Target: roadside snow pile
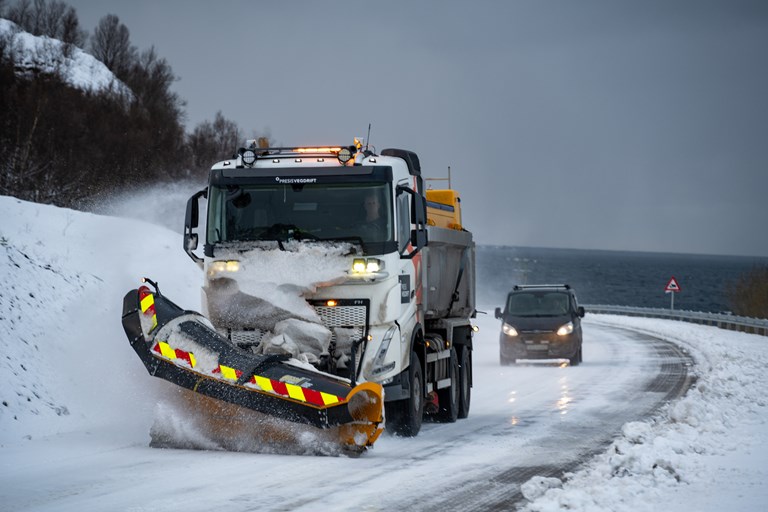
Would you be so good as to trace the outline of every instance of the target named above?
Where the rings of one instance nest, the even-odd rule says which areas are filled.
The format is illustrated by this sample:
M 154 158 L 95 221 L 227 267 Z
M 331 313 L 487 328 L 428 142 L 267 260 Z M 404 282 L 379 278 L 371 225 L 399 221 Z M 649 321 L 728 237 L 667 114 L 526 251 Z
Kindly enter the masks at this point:
M 720 495 L 731 496 L 722 506 L 733 510 L 733 488 L 755 480 L 754 471 L 760 471 L 768 478 L 768 463 L 766 457 L 758 457 L 764 464 L 759 468 L 750 467 L 741 460 L 731 460 L 747 454 L 746 460 L 754 461 L 753 450 L 760 450 L 767 453 L 768 432 L 764 426 L 768 421 L 768 398 L 762 393 L 755 397 L 755 390 L 768 390 L 768 354 L 765 337 L 664 320 L 590 314 L 591 321 L 634 329 L 675 342 L 688 350 L 695 357 L 697 382 L 684 397 L 665 406 L 655 418 L 648 422 L 634 422 L 624 425 L 621 435 L 604 454 L 597 456 L 581 470 L 565 475 L 564 480 L 535 477 L 521 487 L 522 494 L 529 500 L 520 510 L 544 512 L 565 510 L 604 511 L 628 511 L 670 509 L 714 509 L 713 502 Z M 762 439 L 749 438 L 743 434 L 742 429 L 762 431 Z M 711 496 L 700 491 L 711 488 Z M 750 439 L 748 446 L 744 446 L 744 438 Z M 721 342 L 725 335 L 730 342 Z
M 122 82 L 100 61 L 74 46 L 70 57 L 65 55 L 63 42 L 44 36 L 36 36 L 24 31 L 17 25 L 9 20 L 0 18 L 0 38 L 7 40 L 7 50 L 15 62 L 16 71 L 18 75 L 58 74 L 65 82 L 78 89 L 96 92 L 106 90 L 110 90 L 123 95 L 132 96 L 131 90 Z
M 7 439 L 29 438 L 58 432 L 92 427 L 107 417 L 106 410 L 130 408 L 136 417 L 143 406 L 151 416 L 152 404 L 144 405 L 147 396 L 131 396 L 151 389 L 146 372 L 129 346 L 120 323 L 122 294 L 114 291 L 136 288 L 142 275 L 173 276 L 173 283 L 166 287 L 183 304 L 185 298 L 195 298 L 189 309 L 199 309 L 199 271 L 179 248 L 180 243 L 168 244 L 167 240 L 179 240 L 179 235 L 159 227 L 135 221 L 106 217 L 0 196 L 0 310 L 0 445 Z M 184 283 L 185 288 L 173 290 L 174 283 Z M 94 339 L 83 334 L 100 333 Z
M 4 225 L 0 230 L 0 293 L 0 352 L 3 356 L 0 366 L 1 398 L 0 419 L 8 417 L 23 424 L 31 415 L 46 418 L 69 415 L 68 408 L 46 377 L 57 373 L 50 363 L 58 358 L 62 347 L 50 345 L 50 338 L 56 336 L 58 329 L 51 331 L 51 326 L 65 326 L 70 323 L 64 314 L 66 302 L 61 300 L 62 296 L 79 297 L 87 285 L 99 281 L 95 276 L 75 273 L 66 264 L 65 255 L 51 249 L 44 241 L 25 237 L 23 233 L 29 233 L 38 215 L 19 215 L 23 210 L 1 207 Z M 62 236 L 66 236 L 70 220 L 59 217 Z M 43 212 L 43 217 L 60 210 L 42 205 L 36 214 Z M 0 206 L 5 206 L 9 198 L 1 198 L 4 202 Z

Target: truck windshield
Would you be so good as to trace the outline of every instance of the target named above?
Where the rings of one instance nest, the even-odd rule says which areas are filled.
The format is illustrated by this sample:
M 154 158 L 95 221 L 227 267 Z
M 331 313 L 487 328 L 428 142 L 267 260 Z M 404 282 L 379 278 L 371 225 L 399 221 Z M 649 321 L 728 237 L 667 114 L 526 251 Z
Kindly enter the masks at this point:
M 568 314 L 569 308 L 569 298 L 568 294 L 559 292 L 520 292 L 509 295 L 507 303 L 507 314 L 511 316 L 526 317 L 561 316 Z
M 393 222 L 391 188 L 385 183 L 295 184 L 212 186 L 209 191 L 209 203 L 207 229 L 208 243 L 272 240 L 343 240 L 368 244 L 388 243 L 393 240 Z

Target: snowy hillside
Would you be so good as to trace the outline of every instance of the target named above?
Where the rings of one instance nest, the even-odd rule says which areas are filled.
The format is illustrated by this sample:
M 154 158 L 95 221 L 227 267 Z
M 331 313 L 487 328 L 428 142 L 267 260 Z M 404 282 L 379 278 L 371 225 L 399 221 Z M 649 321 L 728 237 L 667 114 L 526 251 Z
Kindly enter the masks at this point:
M 0 196 L 0 423 L 0 509 L 27 510 L 179 510 L 206 510 L 222 502 L 229 509 L 243 497 L 244 488 L 217 481 L 214 472 L 198 471 L 181 476 L 167 472 L 167 467 L 228 467 L 257 486 L 246 494 L 253 501 L 233 510 L 248 510 L 278 489 L 261 494 L 259 472 L 267 465 L 271 480 L 292 482 L 297 464 L 321 480 L 323 475 L 360 475 L 354 483 L 324 479 L 337 510 L 362 510 L 345 504 L 345 499 L 360 497 L 364 486 L 376 486 L 381 464 L 391 462 L 390 449 L 428 441 L 427 434 L 415 439 L 385 439 L 361 459 L 285 456 L 153 450 L 146 447 L 155 406 L 171 386 L 150 377 L 127 343 L 120 322 L 123 295 L 145 276 L 158 280 L 162 291 L 184 308 L 199 310 L 199 270 L 182 251 L 181 234 L 146 222 L 77 212 Z M 768 338 L 709 327 L 648 319 L 587 315 L 584 332 L 605 325 L 631 328 L 675 341 L 695 356 L 697 381 L 687 396 L 668 405 L 653 419 L 628 423 L 608 450 L 565 479 L 533 478 L 522 487 L 530 511 L 745 510 L 763 510 L 768 504 L 768 399 L 764 396 L 768 385 Z M 478 319 L 483 337 L 476 343 L 477 361 L 497 370 L 497 322 L 489 314 Z M 478 373 L 472 398 L 479 412 L 498 375 Z M 470 466 L 483 465 L 483 460 L 456 459 L 446 470 L 460 475 Z M 136 491 L 138 483 L 159 481 L 157 497 Z M 495 437 L 462 440 L 468 449 L 477 439 L 493 447 Z M 203 497 L 192 490 L 216 485 L 218 490 Z M 428 458 L 417 462 L 428 472 L 435 471 Z M 52 480 L 38 478 L 41 466 L 52 475 Z M 317 503 L 310 501 L 294 508 L 309 510 Z M 585 364 L 572 370 L 591 371 L 586 355 Z M 402 481 L 403 493 L 414 484 Z M 477 449 L 474 459 L 487 452 Z
M 9 50 L 15 61 L 17 73 L 26 75 L 49 74 L 59 74 L 65 82 L 76 88 L 86 91 L 98 92 L 105 90 L 112 90 L 119 94 L 132 95 L 130 89 L 115 77 L 111 71 L 100 61 L 78 48 L 74 47 L 71 57 L 66 57 L 63 52 L 63 43 L 58 40 L 43 36 L 35 36 L 22 30 L 14 23 L 5 19 L 0 19 L 0 38 L 7 39 Z

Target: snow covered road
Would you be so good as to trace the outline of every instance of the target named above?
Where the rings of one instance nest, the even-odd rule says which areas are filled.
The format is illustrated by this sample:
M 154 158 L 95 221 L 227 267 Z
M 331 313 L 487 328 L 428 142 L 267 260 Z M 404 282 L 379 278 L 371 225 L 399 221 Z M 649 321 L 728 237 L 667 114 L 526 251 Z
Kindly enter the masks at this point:
M 369 453 L 357 458 L 150 449 L 146 445 L 149 422 L 131 422 L 132 411 L 128 408 L 101 427 L 35 438 L 3 446 L 3 461 L 15 460 L 14 468 L 3 463 L 0 502 L 14 510 L 87 510 L 105 502 L 110 510 L 205 510 L 223 507 L 229 510 L 396 510 L 418 503 L 421 510 L 473 510 L 508 509 L 512 500 L 520 499 L 519 487 L 533 475 L 558 476 L 609 443 L 625 422 L 642 418 L 670 391 L 656 386 L 663 368 L 677 368 L 676 376 L 684 378 L 685 361 L 674 355 L 659 355 L 660 342 L 619 329 L 588 325 L 585 345 L 590 355 L 581 366 L 572 368 L 552 364 L 500 367 L 497 360 L 496 321 L 485 321 L 476 342 L 475 383 L 471 416 L 454 424 L 426 424 L 418 438 L 404 439 L 385 435 Z M 170 400 L 174 391 L 162 381 L 156 390 L 150 377 L 137 372 L 138 388 L 145 388 L 147 401 Z M 117 367 L 130 367 L 132 362 L 114 362 Z M 87 394 L 87 380 L 80 384 Z M 86 339 L 98 337 L 93 332 Z
M 766 477 L 765 439 L 764 356 L 755 349 L 766 340 L 757 336 L 671 322 L 590 315 L 585 320 L 584 363 L 577 367 L 542 364 L 502 367 L 498 363 L 498 321 L 487 315 L 477 318 L 481 330 L 475 340 L 475 380 L 470 417 L 453 424 L 426 424 L 418 438 L 404 439 L 385 434 L 371 451 L 358 458 L 274 454 L 266 445 L 260 453 L 149 449 L 149 431 L 157 411 L 174 399 L 174 386 L 150 377 L 130 348 L 120 325 L 121 296 L 144 275 L 156 277 L 169 297 L 188 299 L 182 306 L 197 309 L 197 269 L 182 252 L 178 234 L 143 223 L 78 213 L 0 197 L 2 276 L 5 286 L 0 293 L 0 399 L 0 509 L 38 511 L 100 510 L 153 511 L 226 509 L 234 511 L 321 510 L 510 510 L 523 495 L 531 499 L 528 510 L 642 510 L 672 503 L 670 510 L 686 510 L 692 491 L 698 496 L 728 469 L 733 479 L 726 482 L 736 510 L 751 510 L 767 496 L 758 484 Z M 698 383 L 686 396 L 657 411 L 658 404 L 676 396 L 688 383 L 688 356 L 675 345 L 693 352 Z M 722 472 L 711 464 L 724 445 L 736 456 Z M 590 467 L 565 477 L 584 460 Z M 697 509 L 710 510 L 709 501 L 701 500 Z

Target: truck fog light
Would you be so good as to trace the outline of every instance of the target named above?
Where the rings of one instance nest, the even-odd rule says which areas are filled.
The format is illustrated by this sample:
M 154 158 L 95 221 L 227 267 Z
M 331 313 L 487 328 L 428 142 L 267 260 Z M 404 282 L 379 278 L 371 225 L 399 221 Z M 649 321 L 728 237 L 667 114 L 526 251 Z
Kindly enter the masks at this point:
M 366 272 L 372 273 L 379 272 L 383 266 L 383 262 L 376 258 L 369 258 L 366 263 Z
M 384 262 L 377 258 L 354 258 L 352 266 L 352 273 L 362 274 L 366 273 L 371 274 L 375 274 L 381 272 L 384 267 Z
M 357 273 L 361 273 L 365 272 L 366 268 L 366 260 L 362 258 L 355 258 L 353 261 L 352 270 Z

